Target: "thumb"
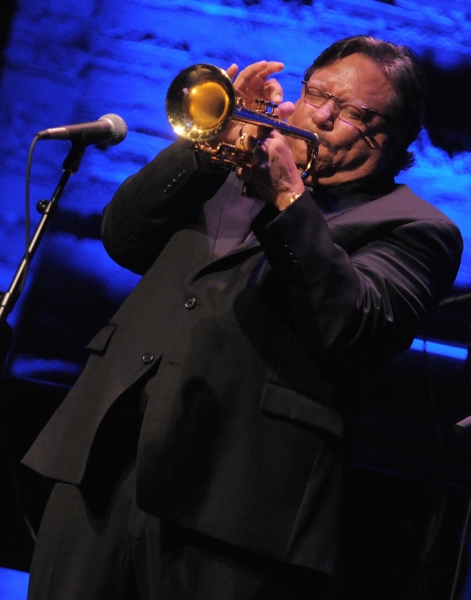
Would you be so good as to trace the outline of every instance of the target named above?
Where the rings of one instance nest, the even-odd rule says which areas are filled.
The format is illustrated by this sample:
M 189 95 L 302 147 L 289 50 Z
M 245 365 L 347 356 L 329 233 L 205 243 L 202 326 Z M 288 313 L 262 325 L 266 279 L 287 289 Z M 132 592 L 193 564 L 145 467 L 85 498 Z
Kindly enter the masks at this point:
M 294 103 L 288 101 L 282 103 L 278 105 L 277 109 L 275 111 L 281 121 L 286 119 L 294 113 L 295 107 Z

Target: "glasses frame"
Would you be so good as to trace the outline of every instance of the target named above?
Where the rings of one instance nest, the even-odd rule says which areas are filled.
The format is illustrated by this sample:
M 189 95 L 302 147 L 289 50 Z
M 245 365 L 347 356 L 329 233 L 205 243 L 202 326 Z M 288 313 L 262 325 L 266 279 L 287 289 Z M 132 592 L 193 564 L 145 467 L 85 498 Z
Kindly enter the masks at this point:
M 324 95 L 326 96 L 319 106 L 313 104 L 308 102 L 308 103 L 316 108 L 320 108 L 327 102 L 332 99 L 339 115 L 343 108 L 339 98 L 336 96 L 326 91 L 321 89 L 316 86 L 311 86 L 313 87 Z M 360 119 L 356 119 L 353 117 L 351 117 L 354 122 L 359 122 L 367 125 L 365 118 L 367 114 L 371 114 L 379 116 L 387 120 L 390 118 L 388 116 L 373 110 L 363 105 L 357 106 L 354 107 L 364 111 L 364 113 Z M 308 86 L 309 82 L 305 80 L 302 80 L 304 97 L 306 96 L 306 92 L 309 93 Z

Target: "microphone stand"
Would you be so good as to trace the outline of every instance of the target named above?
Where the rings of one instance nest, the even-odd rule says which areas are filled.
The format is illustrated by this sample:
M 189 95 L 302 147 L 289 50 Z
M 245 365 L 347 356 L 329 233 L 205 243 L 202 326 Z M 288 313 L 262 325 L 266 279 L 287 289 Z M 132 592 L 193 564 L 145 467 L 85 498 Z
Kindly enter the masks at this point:
M 37 209 L 42 215 L 32 238 L 17 271 L 7 292 L 1 294 L 0 309 L 0 334 L 3 340 L 3 335 L 4 331 L 8 333 L 10 329 L 9 325 L 5 323 L 6 319 L 13 308 L 20 295 L 24 279 L 25 279 L 29 265 L 36 251 L 48 225 L 57 208 L 58 202 L 71 175 L 77 172 L 84 154 L 85 148 L 85 144 L 73 143 L 72 147 L 64 162 L 62 167 L 63 173 L 52 197 L 50 201 L 42 200 L 38 202 Z M 1 352 L 7 354 L 9 347 L 6 350 L 1 343 Z M 0 355 L 0 365 L 2 361 L 2 357 Z
M 74 143 L 62 166 L 63 172 L 58 184 L 50 201 L 40 200 L 37 204 L 37 209 L 42 216 L 32 237 L 10 286 L 6 293 L 0 292 L 0 378 L 2 378 L 7 355 L 12 346 L 14 338 L 12 328 L 6 320 L 13 307 L 21 294 L 26 277 L 29 265 L 42 239 L 48 224 L 55 213 L 61 195 L 71 175 L 77 172 L 84 154 L 86 144 Z M 23 521 L 32 541 L 36 542 L 36 535 L 24 508 L 22 508 L 16 472 L 7 442 L 8 436 L 8 426 L 0 410 L 0 441 L 2 445 L 0 449 L 7 459 L 8 471 L 6 475 L 19 510 L 23 516 Z M 4 406 L 0 405 L 0 409 Z

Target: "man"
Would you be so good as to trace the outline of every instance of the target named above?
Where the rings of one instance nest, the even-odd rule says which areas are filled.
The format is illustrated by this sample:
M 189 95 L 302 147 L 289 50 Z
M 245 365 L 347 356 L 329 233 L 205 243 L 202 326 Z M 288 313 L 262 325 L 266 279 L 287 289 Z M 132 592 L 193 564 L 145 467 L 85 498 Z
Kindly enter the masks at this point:
M 32 568 L 29 600 L 129 598 L 227 600 L 328 598 L 337 561 L 342 492 L 349 425 L 361 401 L 364 384 L 378 366 L 407 348 L 422 324 L 455 279 L 461 252 L 461 236 L 452 221 L 392 179 L 412 161 L 407 148 L 421 129 L 423 86 L 419 64 L 409 50 L 362 35 L 338 42 L 324 51 L 306 73 L 301 97 L 294 106 L 283 102 L 279 109 L 288 122 L 320 136 L 318 159 L 305 182 L 299 176 L 307 155 L 304 141 L 249 124 L 233 123 L 218 139 L 253 151 L 253 163 L 230 174 L 179 139 L 120 187 L 104 214 L 103 241 L 111 257 L 144 277 L 106 327 L 90 343 L 91 358 L 81 377 L 25 458 L 26 464 L 57 481 L 45 514 Z M 244 69 L 235 80 L 235 88 L 250 108 L 255 98 L 281 99 L 282 89 L 272 76 L 283 64 L 263 61 Z M 242 196 L 242 180 L 250 183 L 251 197 Z M 227 72 L 235 77 L 235 64 Z

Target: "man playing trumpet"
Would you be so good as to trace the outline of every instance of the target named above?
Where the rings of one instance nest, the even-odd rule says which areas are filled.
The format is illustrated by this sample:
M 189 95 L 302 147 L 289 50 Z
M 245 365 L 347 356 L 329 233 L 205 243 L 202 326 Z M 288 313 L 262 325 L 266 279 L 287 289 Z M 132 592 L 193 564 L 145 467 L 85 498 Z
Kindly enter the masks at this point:
M 103 241 L 109 254 L 121 265 L 144 277 L 108 324 L 89 344 L 90 359 L 82 375 L 27 455 L 24 463 L 57 481 L 43 519 L 31 572 L 30 599 L 93 600 L 142 598 L 156 600 L 318 600 L 332 597 L 339 551 L 343 491 L 351 423 L 360 408 L 366 385 L 381 364 L 405 350 L 452 283 L 459 265 L 462 243 L 458 230 L 450 220 L 393 178 L 413 160 L 408 148 L 422 127 L 423 84 L 420 66 L 409 49 L 362 35 L 337 42 L 323 52 L 305 72 L 301 95 L 294 105 L 282 102 L 282 88 L 272 76 L 284 67 L 280 62 L 257 62 L 238 73 L 234 64 L 227 71 L 248 109 L 258 97 L 279 104 L 280 119 L 319 136 L 318 157 L 304 180 L 300 174 L 306 162 L 306 142 L 253 123 L 232 122 L 209 146 L 225 142 L 252 154 L 252 160 L 230 171 L 180 138 L 122 184 L 103 213 Z

